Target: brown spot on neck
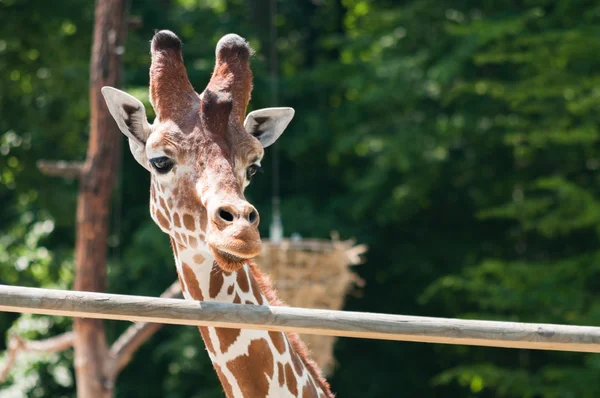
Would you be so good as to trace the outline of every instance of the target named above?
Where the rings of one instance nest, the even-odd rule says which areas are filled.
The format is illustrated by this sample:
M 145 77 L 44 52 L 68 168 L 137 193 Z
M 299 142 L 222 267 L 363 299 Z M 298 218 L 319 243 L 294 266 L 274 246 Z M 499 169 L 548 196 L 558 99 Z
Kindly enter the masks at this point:
M 220 344 L 220 350 L 222 353 L 226 353 L 231 345 L 237 340 L 241 333 L 241 329 L 221 328 L 214 328 Z
M 174 224 L 177 228 L 181 227 L 181 223 L 179 215 L 176 213 L 174 213 L 173 218 Z
M 208 351 L 212 353 L 213 355 L 216 354 L 216 350 L 215 350 L 209 334 L 208 327 L 203 326 L 199 326 L 198 328 L 201 334 L 203 340 Z
M 279 385 L 282 386 L 285 384 L 284 368 L 282 363 L 280 362 L 277 363 L 278 367 L 278 375 Z
M 224 280 L 223 272 L 218 265 L 214 264 L 211 270 L 210 275 L 209 290 L 209 294 L 210 298 L 216 298 L 218 294 L 221 290 L 223 286 Z
M 262 296 L 260 287 L 259 286 L 254 277 L 250 274 L 249 277 L 251 285 L 251 289 L 254 296 L 258 305 L 263 305 L 264 301 Z
M 236 292 L 234 299 L 233 298 L 233 303 L 237 304 L 241 304 L 241 299 L 237 293 Z
M 237 279 L 236 277 L 237 284 L 240 288 L 242 292 L 246 293 L 249 292 L 249 288 L 248 277 L 246 270 L 242 267 L 237 273 Z
M 227 398 L 234 398 L 232 388 L 229 382 L 224 375 L 219 365 L 215 364 L 213 364 L 214 367 L 218 377 L 222 385 Z
M 204 298 L 198 282 L 196 276 L 193 271 L 186 263 L 182 263 L 182 268 L 183 278 L 188 288 L 188 291 L 192 298 L 199 301 L 204 301 Z
M 285 366 L 285 378 L 288 390 L 295 396 L 297 395 L 298 391 L 297 381 L 296 376 L 293 371 L 292 368 L 288 362 Z
M 237 357 L 227 363 L 227 367 L 232 373 L 236 380 L 244 397 L 262 398 L 267 396 L 269 388 L 269 382 L 272 378 L 274 373 L 274 359 L 268 343 L 265 339 L 252 340 L 248 348 L 248 353 Z
M 279 332 L 268 331 L 269 335 L 275 347 L 280 354 L 283 354 L 286 350 L 286 346 L 283 333 Z

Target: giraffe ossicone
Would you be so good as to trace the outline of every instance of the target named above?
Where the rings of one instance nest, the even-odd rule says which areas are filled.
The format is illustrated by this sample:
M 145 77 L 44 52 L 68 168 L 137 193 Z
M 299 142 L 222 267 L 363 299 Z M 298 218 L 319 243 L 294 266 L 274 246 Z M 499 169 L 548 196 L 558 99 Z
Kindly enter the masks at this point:
M 258 230 L 259 212 L 245 199 L 244 192 L 255 173 L 260 171 L 265 149 L 279 138 L 294 116 L 293 108 L 265 108 L 245 114 L 251 96 L 253 75 L 250 68 L 251 46 L 241 37 L 232 33 L 225 36 L 216 44 L 216 61 L 211 79 L 201 93 L 196 92 L 189 80 L 183 60 L 181 40 L 172 32 L 164 30 L 156 33 L 151 41 L 150 101 L 156 115 L 152 125 L 148 123 L 144 105 L 131 95 L 109 86 L 102 89 L 108 108 L 121 131 L 128 137 L 130 149 L 135 159 L 151 173 L 150 211 L 153 221 L 170 237 L 179 278 L 186 299 L 262 305 L 281 305 L 270 284 L 251 259 L 260 253 L 262 244 Z M 308 356 L 305 346 L 295 334 L 254 330 L 199 327 L 200 331 L 215 370 L 227 397 L 334 397 L 318 366 Z

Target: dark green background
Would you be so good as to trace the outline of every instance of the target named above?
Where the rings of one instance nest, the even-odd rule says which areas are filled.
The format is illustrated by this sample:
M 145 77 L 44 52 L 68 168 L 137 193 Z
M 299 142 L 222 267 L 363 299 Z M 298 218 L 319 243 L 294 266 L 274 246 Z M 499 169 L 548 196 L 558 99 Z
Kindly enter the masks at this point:
M 124 88 L 148 104 L 149 41 L 155 29 L 172 29 L 183 39 L 185 59 L 193 86 L 202 91 L 212 71 L 215 43 L 225 33 L 236 32 L 249 40 L 257 53 L 252 62 L 255 78 L 251 109 L 278 105 L 295 107 L 296 116 L 280 140 L 282 208 L 285 233 L 326 238 L 333 229 L 370 246 L 366 263 L 354 268 L 366 282 L 362 296 L 347 298 L 345 309 L 400 314 L 591 325 L 600 323 L 599 175 L 600 43 L 600 2 L 576 0 L 470 1 L 399 1 L 323 0 L 278 2 L 279 103 L 270 101 L 268 1 L 259 0 L 132 0 L 130 14 L 142 17 L 143 26 L 129 33 L 124 61 Z M 76 182 L 41 176 L 34 165 L 38 158 L 80 160 L 85 157 L 89 112 L 87 87 L 93 16 L 93 1 L 0 0 L 0 282 L 15 285 L 72 288 Z M 339 397 L 600 397 L 600 356 L 589 354 L 465 347 L 341 338 L 334 349 L 339 364 L 330 380 Z M 176 277 L 168 239 L 152 222 L 148 213 L 148 176 L 125 149 L 114 202 L 109 271 L 109 292 L 158 296 Z M 167 326 L 145 344 L 119 378 L 116 390 L 117 397 L 219 397 L 223 396 L 196 328 Z M 31 397 L 73 397 L 72 351 L 17 366 L 5 388 L 14 388 Z M 70 329 L 70 319 L 28 316 L 15 323 L 15 314 L 0 314 L 0 331 L 11 329 L 34 339 Z M 263 235 L 269 234 L 272 150 L 267 150 L 264 173 L 246 191 L 261 213 Z M 111 342 L 128 324 L 107 322 Z

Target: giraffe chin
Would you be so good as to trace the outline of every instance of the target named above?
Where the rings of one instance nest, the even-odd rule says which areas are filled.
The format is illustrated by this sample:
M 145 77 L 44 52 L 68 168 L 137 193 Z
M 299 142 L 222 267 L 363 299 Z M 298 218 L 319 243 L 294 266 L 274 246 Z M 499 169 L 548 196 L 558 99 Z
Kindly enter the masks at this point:
M 217 264 L 226 272 L 232 272 L 239 269 L 251 259 L 259 255 L 262 250 L 262 244 L 257 228 L 240 228 L 239 225 L 234 225 L 235 228 L 230 228 L 224 231 L 207 231 L 206 238 L 207 245 Z
M 212 246 L 209 246 L 210 251 L 219 267 L 226 272 L 234 272 L 242 268 L 245 263 L 252 257 L 246 258 L 239 257 L 216 248 Z

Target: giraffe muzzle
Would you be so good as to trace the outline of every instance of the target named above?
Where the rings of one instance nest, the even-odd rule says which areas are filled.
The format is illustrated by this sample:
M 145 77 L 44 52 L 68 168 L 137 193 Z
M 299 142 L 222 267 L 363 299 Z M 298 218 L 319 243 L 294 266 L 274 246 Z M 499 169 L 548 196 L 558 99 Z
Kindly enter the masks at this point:
M 225 205 L 217 207 L 212 213 L 206 236 L 206 240 L 209 247 L 218 264 L 225 270 L 230 272 L 238 269 L 248 260 L 257 256 L 261 252 L 262 244 L 258 230 L 259 218 L 259 214 L 253 206 L 246 202 L 240 202 L 240 203 Z

